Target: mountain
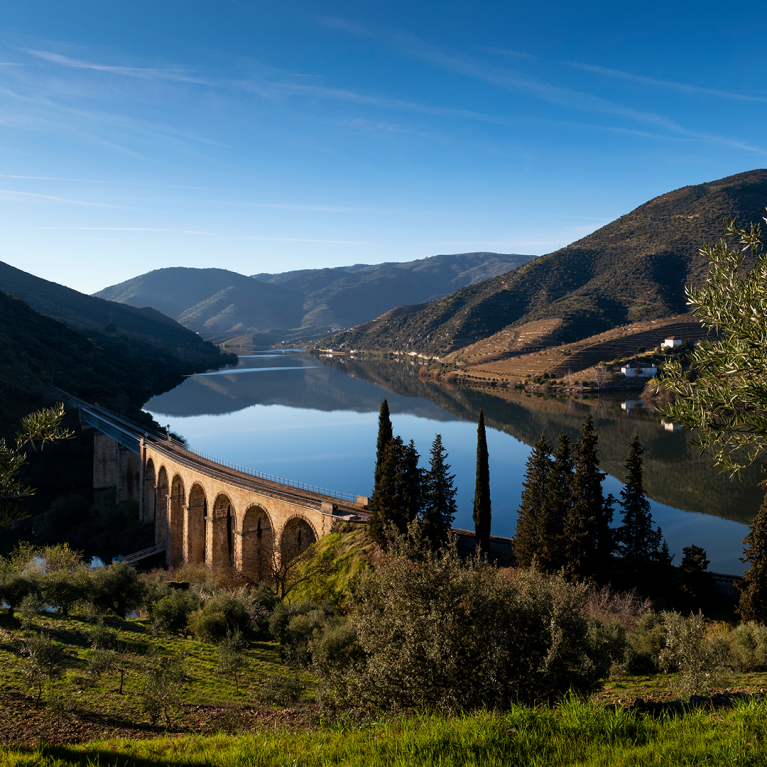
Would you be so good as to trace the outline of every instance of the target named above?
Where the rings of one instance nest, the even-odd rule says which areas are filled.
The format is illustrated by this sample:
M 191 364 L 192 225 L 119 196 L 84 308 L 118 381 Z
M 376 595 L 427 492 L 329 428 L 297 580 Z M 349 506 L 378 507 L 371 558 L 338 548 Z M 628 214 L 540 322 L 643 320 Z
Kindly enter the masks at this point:
M 98 292 L 95 296 L 136 307 L 151 306 L 209 338 L 221 339 L 273 330 L 269 338 L 292 335 L 287 331 L 299 329 L 321 329 L 323 333 L 331 328 L 356 325 L 399 305 L 426 301 L 515 268 L 531 260 L 533 256 L 507 255 L 491 253 L 470 253 L 437 256 L 409 262 L 303 270 L 274 274 L 261 273 L 249 277 L 221 269 L 198 269 L 177 267 L 156 270 Z
M 91 297 L 52 282 L 44 280 L 0 262 L 0 400 L 4 403 L 0 421 L 0 432 L 15 424 L 21 415 L 57 399 L 51 388 L 51 384 L 84 398 L 122 410 L 139 407 L 150 397 L 179 383 L 183 375 L 230 363 L 232 359 L 194 333 L 154 310 L 140 310 Z
M 683 287 L 702 283 L 708 267 L 699 250 L 706 243 L 714 243 L 723 237 L 722 218 L 736 216 L 742 223 L 761 221 L 767 201 L 767 170 L 755 170 L 708 183 L 686 187 L 657 197 L 573 244 L 532 261 L 514 271 L 459 290 L 446 297 L 421 306 L 404 307 L 325 340 L 322 345 L 337 346 L 344 342 L 350 348 L 369 350 L 412 351 L 438 356 L 470 345 L 506 329 L 545 321 L 546 346 L 579 340 L 627 323 L 673 316 L 687 311 Z

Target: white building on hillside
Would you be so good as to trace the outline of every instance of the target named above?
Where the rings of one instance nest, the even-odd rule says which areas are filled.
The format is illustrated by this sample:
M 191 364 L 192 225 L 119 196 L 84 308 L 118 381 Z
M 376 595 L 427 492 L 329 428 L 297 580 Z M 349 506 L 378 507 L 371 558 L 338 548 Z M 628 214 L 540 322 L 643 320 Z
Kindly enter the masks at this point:
M 668 348 L 673 348 L 681 346 L 683 342 L 683 339 L 674 336 L 666 339 L 662 342 L 661 346 Z
M 652 377 L 656 376 L 658 372 L 658 368 L 653 365 L 649 365 L 645 366 L 625 366 L 621 368 L 621 372 L 627 377 Z

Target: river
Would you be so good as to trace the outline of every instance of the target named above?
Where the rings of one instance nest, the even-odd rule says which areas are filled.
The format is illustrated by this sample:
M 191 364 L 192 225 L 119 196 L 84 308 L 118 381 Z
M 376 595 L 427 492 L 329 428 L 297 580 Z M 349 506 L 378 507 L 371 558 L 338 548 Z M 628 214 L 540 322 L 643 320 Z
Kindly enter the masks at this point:
M 387 397 L 395 434 L 414 443 L 426 468 L 434 435 L 441 434 L 458 492 L 455 527 L 471 530 L 476 456 L 476 418 L 481 407 L 485 415 L 490 466 L 493 535 L 511 536 L 514 532 L 525 467 L 532 445 L 543 431 L 553 443 L 561 432 L 575 440 L 587 412 L 593 414 L 600 441 L 599 456 L 606 476 L 604 488 L 618 498 L 632 431 L 636 430 L 645 448 L 645 481 L 655 523 L 660 526 L 678 565 L 683 547 L 693 544 L 706 548 L 712 572 L 742 574 L 742 541 L 762 499 L 759 467 L 751 467 L 739 482 L 720 475 L 707 456 L 698 456 L 686 431 L 673 428 L 635 401 L 612 397 L 571 400 L 538 397 L 504 389 L 499 396 L 460 387 L 452 388 L 419 379 L 418 364 L 338 358 L 323 361 L 298 350 L 253 352 L 239 358 L 237 367 L 190 376 L 173 390 L 153 398 L 144 406 L 161 424 L 184 436 L 194 449 L 247 468 L 337 491 L 369 496 L 372 489 L 378 414 L 381 401 Z

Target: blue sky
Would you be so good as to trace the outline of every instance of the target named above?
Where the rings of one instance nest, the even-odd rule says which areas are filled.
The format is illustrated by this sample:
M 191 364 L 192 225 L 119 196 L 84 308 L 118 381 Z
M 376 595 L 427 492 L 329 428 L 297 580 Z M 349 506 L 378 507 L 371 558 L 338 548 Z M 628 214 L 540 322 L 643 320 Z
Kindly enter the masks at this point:
M 758 29 L 750 22 L 764 14 L 762 4 L 741 3 L 730 20 L 720 3 L 512 2 L 312 2 L 225 0 L 134 0 L 130 3 L 33 0 L 4 4 L 0 42 L 0 215 L 4 244 L 2 261 L 88 293 L 164 266 L 223 267 L 246 274 L 348 264 L 411 260 L 437 254 L 480 250 L 541 254 L 569 243 L 661 193 L 767 165 L 767 84 Z

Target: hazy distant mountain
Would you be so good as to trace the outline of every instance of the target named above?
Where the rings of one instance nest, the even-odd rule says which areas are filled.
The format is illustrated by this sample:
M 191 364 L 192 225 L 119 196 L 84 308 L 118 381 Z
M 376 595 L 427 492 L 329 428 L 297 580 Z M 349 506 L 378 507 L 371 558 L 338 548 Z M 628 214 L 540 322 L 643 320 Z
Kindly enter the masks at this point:
M 208 337 L 223 337 L 268 330 L 357 325 L 399 305 L 427 301 L 518 267 L 535 257 L 489 253 L 470 253 L 454 255 L 442 255 L 404 263 L 390 263 L 296 271 L 277 274 L 258 274 L 251 277 L 220 269 L 167 268 L 153 271 L 98 292 L 95 296 L 135 306 L 151 306 Z
M 153 308 L 139 309 L 88 295 L 28 273 L 0 261 L 0 291 L 21 299 L 37 312 L 60 321 L 77 330 L 87 330 L 94 329 L 127 335 L 153 343 L 168 346 L 175 354 L 179 348 L 183 348 L 188 357 L 195 355 L 210 359 L 212 366 L 220 353 L 216 348 L 205 342 L 196 334 Z
M 138 407 L 151 396 L 179 384 L 182 376 L 231 362 L 229 357 L 191 331 L 153 310 L 138 310 L 88 296 L 0 263 L 0 400 L 4 404 L 0 414 L 0 435 L 18 427 L 18 419 L 28 412 L 61 398 L 49 388 L 52 384 L 69 392 L 114 408 Z
M 761 222 L 767 203 L 767 170 L 754 170 L 717 181 L 683 188 L 655 198 L 586 237 L 558 251 L 540 257 L 514 271 L 459 290 L 445 298 L 423 306 L 404 307 L 327 340 L 331 346 L 346 342 L 352 349 L 409 350 L 439 355 L 475 343 L 508 327 L 518 327 L 535 320 L 555 320 L 548 344 L 577 340 L 629 322 L 672 316 L 687 311 L 683 286 L 702 282 L 708 269 L 699 251 L 703 244 L 717 242 L 724 234 L 722 223 L 724 216 L 736 216 L 740 222 Z

